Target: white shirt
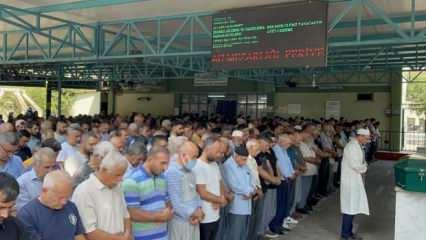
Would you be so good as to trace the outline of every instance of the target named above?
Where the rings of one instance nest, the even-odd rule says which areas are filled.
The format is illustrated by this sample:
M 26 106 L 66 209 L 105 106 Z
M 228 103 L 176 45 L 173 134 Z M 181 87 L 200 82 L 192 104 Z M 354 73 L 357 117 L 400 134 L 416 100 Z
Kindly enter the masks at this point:
M 299 148 L 304 158 L 312 158 L 316 157 L 316 155 L 312 148 L 307 144 L 305 142 L 301 142 L 299 146 Z M 318 169 L 317 165 L 307 162 L 306 161 L 306 165 L 307 169 L 306 172 L 303 173 L 303 176 L 310 176 L 317 175 L 318 173 Z
M 65 159 L 64 164 L 64 168 L 67 173 L 70 174 L 71 177 L 75 176 L 82 168 L 84 165 L 88 160 L 87 156 L 83 155 L 79 150 L 69 157 Z
M 130 218 L 128 213 L 121 186 L 117 186 L 111 189 L 106 186 L 93 174 L 77 187 L 73 195 L 72 200 L 78 208 L 86 233 L 90 233 L 97 229 L 104 231 L 111 234 L 118 234 L 124 232 L 124 219 Z
M 261 187 L 261 185 L 259 175 L 258 166 L 256 160 L 256 159 L 251 156 L 250 155 L 247 159 L 247 165 L 250 170 L 252 174 L 255 186 L 256 187 L 260 189 Z
M 198 185 L 206 185 L 206 189 L 208 192 L 217 196 L 220 196 L 220 182 L 222 178 L 218 164 L 216 162 L 208 163 L 198 159 L 196 164 L 192 171 L 195 173 L 196 183 Z M 219 209 L 213 209 L 213 204 L 210 202 L 202 200 L 202 209 L 205 215 L 205 217 L 201 223 L 210 223 L 219 220 L 220 214 Z
M 71 157 L 75 155 L 75 153 L 79 151 L 77 147 L 72 146 L 67 142 L 65 142 L 61 144 L 61 151 L 59 152 L 56 160 L 58 161 L 56 162 L 65 162 L 66 159 Z

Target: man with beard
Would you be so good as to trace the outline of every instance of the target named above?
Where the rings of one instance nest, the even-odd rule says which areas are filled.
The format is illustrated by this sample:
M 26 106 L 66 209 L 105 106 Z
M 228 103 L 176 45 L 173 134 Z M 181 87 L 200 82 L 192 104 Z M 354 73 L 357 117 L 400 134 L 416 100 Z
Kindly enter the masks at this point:
M 99 141 L 98 137 L 95 135 L 91 133 L 87 133 L 82 136 L 79 151 L 75 153 L 64 161 L 64 168 L 67 173 L 72 177 L 74 177 L 88 160 L 90 156 L 93 152 L 94 147 Z
M 205 140 L 204 145 L 204 149 L 202 154 L 197 161 L 197 163 L 193 170 L 195 173 L 197 191 L 203 201 L 202 204 L 202 209 L 206 217 L 201 221 L 200 228 L 200 240 L 214 240 L 218 231 L 220 214 L 220 208 L 226 205 L 227 201 L 225 195 L 224 186 L 219 167 L 217 161 L 221 160 L 223 156 L 221 149 L 221 142 L 219 138 L 211 137 Z
M 16 156 L 20 157 L 22 161 L 24 161 L 30 158 L 32 155 L 31 149 L 27 146 L 27 144 L 29 141 L 31 137 L 31 136 L 30 132 L 24 129 L 23 130 L 19 130 L 16 134 L 18 139 L 18 148 L 16 152 L 15 153 Z
M 56 131 L 54 135 L 55 139 L 60 143 L 62 144 L 62 143 L 66 142 L 67 124 L 65 121 L 61 120 L 59 120 L 56 125 Z
M 168 235 L 167 228 L 167 222 L 173 218 L 173 210 L 171 206 L 167 192 L 167 184 L 163 173 L 168 167 L 170 155 L 168 150 L 163 147 L 153 147 L 150 151 L 144 164 L 127 176 L 123 183 L 123 186 L 125 198 L 132 222 L 134 240 L 153 239 L 159 240 L 166 239 Z
M 14 216 L 16 210 L 15 207 L 15 201 L 19 193 L 19 186 L 15 178 L 11 175 L 7 173 L 2 172 L 0 175 L 0 235 L 0 239 L 15 240 L 25 240 L 29 238 L 24 230 L 24 227 L 20 221 L 16 218 Z
M 172 122 L 172 127 L 169 138 L 168 139 L 168 147 L 171 155 L 175 154 L 177 151 L 179 142 L 181 141 L 179 137 L 184 135 L 184 123 L 180 120 L 176 120 Z
M 30 149 L 33 152 L 36 147 L 40 145 L 41 141 L 40 128 L 39 124 L 35 122 L 29 122 L 27 125 L 27 130 L 30 132 L 31 136 L 27 145 Z

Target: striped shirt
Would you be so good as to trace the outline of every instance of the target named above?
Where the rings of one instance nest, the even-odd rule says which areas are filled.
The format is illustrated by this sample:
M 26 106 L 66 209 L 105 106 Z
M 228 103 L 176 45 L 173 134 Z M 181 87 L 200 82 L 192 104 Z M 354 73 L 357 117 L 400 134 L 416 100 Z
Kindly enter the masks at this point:
M 136 208 L 150 212 L 157 212 L 163 210 L 166 206 L 166 202 L 168 201 L 167 186 L 166 180 L 164 176 L 153 176 L 145 170 L 144 166 L 140 166 L 139 169 L 135 169 L 123 182 L 123 187 L 125 198 L 128 208 Z M 167 240 L 167 222 L 133 222 L 132 225 L 134 240 Z

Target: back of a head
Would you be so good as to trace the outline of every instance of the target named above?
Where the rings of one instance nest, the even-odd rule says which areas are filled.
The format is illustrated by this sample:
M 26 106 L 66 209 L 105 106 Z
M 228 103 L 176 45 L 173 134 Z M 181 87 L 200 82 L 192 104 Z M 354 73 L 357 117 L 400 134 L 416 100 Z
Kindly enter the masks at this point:
M 198 153 L 198 149 L 199 150 L 196 144 L 190 141 L 186 141 L 179 147 L 178 152 L 180 154 L 185 153 L 194 152 Z
M 151 160 L 153 158 L 157 155 L 160 154 L 164 154 L 168 155 L 170 154 L 169 150 L 165 147 L 159 146 L 153 146 L 148 153 L 148 155 L 147 160 Z
M 113 152 L 115 151 L 108 153 L 102 160 L 100 165 L 100 169 L 104 169 L 110 171 L 114 170 L 116 168 L 121 168 L 126 169 L 128 165 L 128 162 L 124 156 L 117 152 Z
M 37 165 L 43 163 L 43 161 L 48 160 L 46 159 L 52 160 L 50 159 L 55 159 L 55 151 L 48 147 L 43 147 L 39 149 L 34 153 L 33 157 L 34 164 Z
M 15 178 L 11 175 L 5 172 L 0 172 L 0 202 L 8 202 L 15 201 L 19 194 L 19 185 Z
M 0 144 L 6 144 L 17 145 L 18 141 L 17 135 L 13 132 L 2 132 L 4 133 L 0 133 Z
M 205 151 L 212 147 L 216 143 L 220 141 L 220 138 L 213 136 L 209 137 L 204 140 L 204 151 Z
M 129 146 L 126 150 L 126 154 L 129 155 L 145 155 L 147 154 L 147 150 L 145 145 L 144 143 L 140 141 L 137 141 L 133 143 L 129 145 Z
M 51 149 L 55 152 L 58 153 L 61 149 L 61 145 L 56 139 L 52 138 L 49 138 L 45 140 L 41 143 L 41 148 L 45 148 L 46 147 Z
M 111 142 L 105 141 L 99 143 L 94 147 L 93 154 L 96 155 L 97 155 L 101 157 L 105 157 L 108 154 L 114 151 L 115 151 L 114 147 Z
M 68 135 L 70 134 L 77 133 L 81 133 L 81 130 L 78 125 L 75 125 L 74 124 L 70 125 L 67 129 L 67 133 Z
M 23 130 L 19 130 L 17 133 L 17 138 L 20 139 L 24 137 L 29 138 L 31 138 L 31 134 L 28 130 L 24 129 Z
M 52 189 L 56 187 L 60 188 L 65 187 L 71 187 L 73 182 L 72 183 L 72 179 L 68 173 L 64 171 L 60 170 L 56 170 L 51 172 L 50 172 L 44 177 L 43 184 L 43 188 L 48 189 Z

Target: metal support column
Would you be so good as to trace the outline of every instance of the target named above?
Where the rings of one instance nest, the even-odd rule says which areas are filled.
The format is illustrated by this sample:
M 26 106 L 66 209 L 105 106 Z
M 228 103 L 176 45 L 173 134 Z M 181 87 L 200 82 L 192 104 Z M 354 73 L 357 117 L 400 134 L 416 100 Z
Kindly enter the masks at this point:
M 62 66 L 60 66 L 58 70 L 58 77 L 57 90 L 58 94 L 57 115 L 58 117 L 61 116 L 62 112 L 61 113 L 62 103 L 62 82 L 64 78 L 64 70 Z
M 49 83 L 49 81 L 46 81 L 46 87 L 45 85 L 46 91 L 46 101 L 45 118 L 48 119 L 51 115 L 51 105 L 52 93 L 52 89 Z

